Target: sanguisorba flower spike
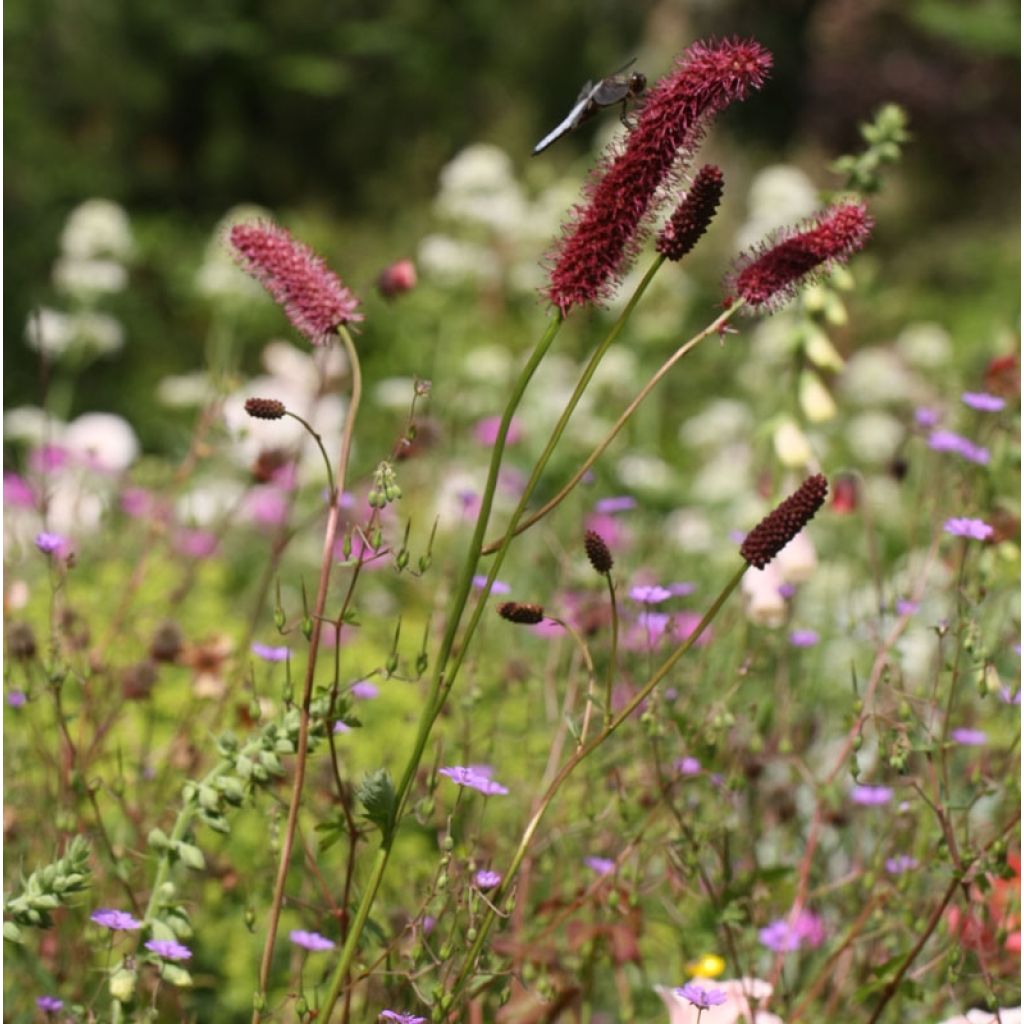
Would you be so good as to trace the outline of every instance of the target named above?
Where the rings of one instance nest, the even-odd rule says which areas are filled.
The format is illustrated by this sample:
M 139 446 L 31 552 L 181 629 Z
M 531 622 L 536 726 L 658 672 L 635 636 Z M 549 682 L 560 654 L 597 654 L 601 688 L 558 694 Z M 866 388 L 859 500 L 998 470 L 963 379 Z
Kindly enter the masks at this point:
M 779 553 L 785 546 L 799 534 L 823 505 L 828 492 L 828 483 L 824 475 L 817 474 L 806 479 L 796 491 L 773 510 L 749 533 L 741 545 L 740 552 L 747 563 L 759 569 L 764 569 Z
M 831 206 L 817 216 L 811 226 L 803 230 L 785 233 L 741 256 L 727 282 L 731 294 L 741 298 L 755 310 L 770 311 L 785 303 L 809 274 L 822 272 L 839 263 L 845 262 L 852 253 L 862 248 L 869 236 L 874 223 L 863 203 L 848 202 Z
M 712 116 L 762 85 L 773 62 L 770 53 L 754 40 L 729 40 L 694 44 L 684 54 L 673 71 L 651 89 L 621 150 L 598 165 L 586 187 L 587 201 L 576 207 L 552 255 L 552 266 L 546 295 L 564 316 L 576 306 L 606 299 L 626 271 L 641 241 L 643 233 L 673 177 L 683 172 Z
M 720 203 L 724 187 L 722 171 L 714 165 L 705 165 L 697 172 L 688 191 L 659 234 L 656 243 L 656 250 L 671 261 L 678 261 L 691 251 L 706 231 Z
M 257 222 L 234 225 L 229 234 L 230 241 L 245 270 L 261 283 L 283 309 L 293 325 L 315 345 L 326 345 L 335 338 L 337 327 L 360 321 L 364 318 L 358 311 L 358 300 L 315 252 L 295 239 L 284 229 L 271 223 Z

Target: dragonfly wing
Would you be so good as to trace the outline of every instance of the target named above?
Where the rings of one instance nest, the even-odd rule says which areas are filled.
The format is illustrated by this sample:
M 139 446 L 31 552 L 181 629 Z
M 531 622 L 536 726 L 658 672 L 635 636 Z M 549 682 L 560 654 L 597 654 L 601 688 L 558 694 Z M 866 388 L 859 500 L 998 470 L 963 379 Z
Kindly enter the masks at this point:
M 594 90 L 592 99 L 599 106 L 611 106 L 624 100 L 630 93 L 630 84 L 628 79 L 618 78 L 609 78 L 600 82 Z
M 579 125 L 581 116 L 590 101 L 589 94 L 579 101 L 564 119 L 533 148 L 533 155 L 537 155 L 547 148 L 563 135 L 571 131 Z

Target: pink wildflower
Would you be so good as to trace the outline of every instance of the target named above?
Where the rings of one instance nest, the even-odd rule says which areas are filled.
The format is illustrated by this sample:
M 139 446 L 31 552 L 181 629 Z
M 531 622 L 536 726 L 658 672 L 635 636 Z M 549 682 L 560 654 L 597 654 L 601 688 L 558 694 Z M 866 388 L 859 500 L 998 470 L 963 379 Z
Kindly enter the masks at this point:
M 318 255 L 279 226 L 268 223 L 235 224 L 230 233 L 230 240 L 245 270 L 264 286 L 277 303 L 281 305 L 293 325 L 315 345 L 329 344 L 340 325 L 361 321 L 363 317 L 357 310 L 358 301 Z

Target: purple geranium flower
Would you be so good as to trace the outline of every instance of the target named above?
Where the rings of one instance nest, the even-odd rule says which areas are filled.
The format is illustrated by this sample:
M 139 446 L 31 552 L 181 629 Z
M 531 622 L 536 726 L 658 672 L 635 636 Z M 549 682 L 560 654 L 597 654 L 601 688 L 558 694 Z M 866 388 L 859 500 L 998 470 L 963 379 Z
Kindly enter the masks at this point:
M 32 508 L 35 504 L 35 497 L 31 487 L 21 476 L 12 472 L 3 471 L 3 500 L 5 505 Z
M 692 594 L 696 591 L 696 584 L 686 581 L 669 584 L 668 589 L 672 596 L 688 596 Z
M 637 504 L 636 499 L 630 496 L 614 496 L 598 500 L 595 505 L 595 510 L 598 514 L 605 515 L 634 509 Z
M 699 760 L 692 756 L 685 756 L 676 760 L 675 767 L 680 774 L 690 776 L 701 773 L 701 764 Z
M 402 1013 L 390 1010 L 384 1010 L 379 1014 L 379 1019 L 393 1022 L 393 1024 L 427 1024 L 426 1018 L 412 1014 Z
M 289 940 L 294 944 L 309 951 L 327 951 L 335 948 L 335 943 L 328 938 L 316 932 L 300 930 L 294 930 L 289 933 Z
M 938 411 L 927 407 L 919 407 L 915 412 L 915 420 L 918 425 L 928 428 L 934 427 L 940 421 L 940 415 Z
M 254 642 L 251 646 L 252 653 L 264 660 L 270 662 L 282 662 L 287 660 L 289 656 L 289 649 L 285 646 L 272 646 Z
M 676 995 L 686 999 L 701 1011 L 725 1003 L 728 997 L 724 990 L 712 987 L 706 987 L 696 982 L 689 982 L 673 991 Z
M 885 870 L 892 875 L 899 875 L 911 870 L 916 869 L 919 865 L 918 859 L 905 854 L 901 854 L 894 857 L 887 858 L 885 862 Z
M 988 740 L 987 734 L 983 730 L 968 728 L 957 728 L 952 730 L 950 734 L 952 739 L 958 744 L 966 746 L 983 746 L 987 744 Z
M 188 947 L 172 940 L 159 940 L 155 939 L 145 942 L 145 947 L 164 959 L 173 960 L 189 960 L 192 956 L 192 952 Z
M 502 595 L 510 593 L 511 587 L 506 583 L 496 579 L 493 584 L 491 590 L 491 594 Z M 478 589 L 482 589 L 486 586 L 487 580 L 487 576 L 483 574 L 474 575 L 472 582 L 474 587 Z
M 893 791 L 890 787 L 860 784 L 855 786 L 851 789 L 850 796 L 854 803 L 864 806 L 879 806 L 887 803 L 892 799 Z
M 36 1004 L 39 1009 L 47 1013 L 57 1012 L 62 1009 L 64 1005 L 63 1000 L 53 996 L 47 995 L 37 996 Z
M 439 774 L 444 775 L 459 785 L 474 789 L 488 795 L 507 795 L 510 790 L 471 767 L 459 766 L 452 766 L 439 769 Z
M 914 615 L 919 609 L 919 604 L 913 600 L 901 598 L 896 601 L 895 609 L 898 615 Z
M 39 532 L 35 539 L 35 544 L 39 551 L 45 554 L 53 554 L 57 552 L 67 543 L 65 538 L 60 534 L 44 532 Z
M 359 699 L 368 700 L 376 698 L 379 694 L 379 688 L 374 684 L 367 680 L 360 680 L 353 684 L 350 691 L 353 697 Z
M 335 722 L 332 730 L 334 734 L 343 734 L 351 731 L 351 726 L 340 720 Z
M 474 883 L 476 887 L 482 890 L 492 889 L 500 884 L 502 877 L 500 873 L 490 870 L 479 870 L 474 876 Z
M 27 696 L 23 691 L 17 690 L 10 690 L 6 696 L 6 701 L 9 707 L 15 708 L 23 706 L 27 700 Z
M 792 921 L 786 918 L 780 918 L 773 921 L 766 927 L 759 930 L 759 941 L 767 948 L 775 952 L 792 952 L 803 946 L 818 947 L 824 940 L 824 928 L 820 918 L 811 911 L 801 910 Z
M 584 864 L 599 875 L 604 876 L 609 874 L 615 870 L 615 861 L 611 859 L 591 856 L 584 858 Z
M 129 931 L 140 930 L 143 926 L 143 922 L 136 919 L 129 913 L 117 909 L 101 908 L 91 914 L 90 919 L 95 923 L 115 931 Z
M 645 605 L 658 604 L 673 596 L 672 591 L 664 587 L 657 585 L 640 585 L 630 588 L 629 595 L 633 600 Z
M 968 439 L 951 431 L 943 430 L 935 430 L 929 435 L 928 444 L 933 450 L 943 452 L 952 452 L 969 461 L 982 465 L 987 465 L 990 459 L 989 451 L 984 447 L 976 445 Z
M 790 634 L 789 641 L 792 646 L 800 648 L 805 648 L 815 646 L 819 641 L 819 636 L 816 631 L 809 629 L 794 630 Z
M 1011 705 L 1021 705 L 1021 692 L 1019 688 L 1015 691 L 1008 686 L 1004 686 L 1000 688 L 1000 699 L 1005 703 Z
M 963 403 L 969 407 L 978 411 L 995 412 L 1002 410 L 1006 404 L 1003 398 L 984 392 L 965 392 L 960 396 Z
M 979 519 L 954 517 L 947 520 L 944 524 L 944 531 L 952 535 L 981 540 L 987 540 L 994 532 L 993 527 Z

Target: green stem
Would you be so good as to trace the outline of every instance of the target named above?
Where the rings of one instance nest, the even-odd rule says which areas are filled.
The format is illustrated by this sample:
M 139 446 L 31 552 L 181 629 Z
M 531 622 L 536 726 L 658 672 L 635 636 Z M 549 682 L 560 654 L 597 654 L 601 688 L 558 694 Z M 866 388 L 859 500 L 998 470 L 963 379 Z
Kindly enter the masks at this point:
M 619 628 L 618 608 L 613 580 L 610 571 L 605 574 L 609 590 L 611 613 L 611 627 L 612 631 L 605 699 L 605 714 L 604 719 L 605 727 L 609 726 L 612 716 L 612 702 L 613 686 L 617 665 L 617 652 Z
M 441 710 L 447 690 L 445 672 L 465 606 L 468 600 L 486 531 L 511 420 L 528 384 L 551 346 L 563 322 L 561 315 L 556 314 L 535 347 L 515 384 L 501 421 L 493 450 L 476 526 L 450 607 L 446 628 L 432 675 L 429 693 L 424 703 L 413 747 L 396 790 L 392 820 L 384 834 L 365 883 L 361 899 L 330 981 L 321 1012 L 324 1022 L 329 1019 L 351 966 L 389 859 L 398 824 L 425 750 L 433 724 Z
M 299 422 L 313 439 L 319 448 L 323 461 L 328 481 L 329 494 L 332 502 L 336 501 L 338 496 L 335 486 L 333 472 L 330 460 L 323 443 L 321 435 L 315 431 L 309 422 L 301 416 L 287 409 L 285 414 Z M 355 375 L 359 371 L 353 371 Z
M 671 670 L 678 661 L 697 641 L 739 583 L 748 566 L 745 562 L 737 571 L 703 617 L 693 632 L 662 664 L 629 702 L 590 743 L 576 751 L 568 760 L 549 785 L 532 817 L 528 823 L 509 867 L 491 902 L 496 907 L 502 905 L 510 891 L 516 875 L 545 813 L 562 784 L 579 764 L 603 744 L 632 714 Z M 474 968 L 495 917 L 495 912 L 489 906 L 478 925 L 477 936 L 467 954 L 460 972 L 448 996 L 451 1001 L 458 995 Z

